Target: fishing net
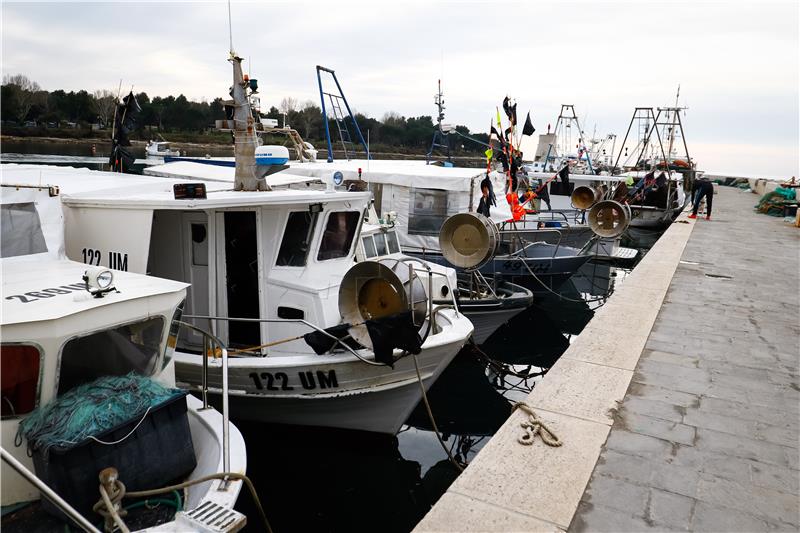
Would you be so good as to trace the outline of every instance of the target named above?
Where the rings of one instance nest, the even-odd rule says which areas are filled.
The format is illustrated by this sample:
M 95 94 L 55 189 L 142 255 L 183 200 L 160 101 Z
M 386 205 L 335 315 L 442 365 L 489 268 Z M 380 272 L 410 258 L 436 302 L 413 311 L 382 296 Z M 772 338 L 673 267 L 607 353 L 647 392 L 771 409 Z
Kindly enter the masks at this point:
M 758 212 L 773 216 L 780 217 L 784 216 L 784 207 L 788 205 L 794 205 L 797 203 L 795 190 L 778 187 L 775 191 L 769 192 L 763 195 L 761 199 L 755 208 Z
M 23 436 L 27 441 L 29 453 L 38 449 L 46 456 L 51 447 L 67 448 L 104 432 L 145 413 L 148 409 L 184 393 L 178 389 L 167 388 L 149 378 L 133 373 L 122 376 L 107 376 L 71 389 L 49 403 L 34 410 L 20 423 L 17 434 L 17 445 L 21 444 Z

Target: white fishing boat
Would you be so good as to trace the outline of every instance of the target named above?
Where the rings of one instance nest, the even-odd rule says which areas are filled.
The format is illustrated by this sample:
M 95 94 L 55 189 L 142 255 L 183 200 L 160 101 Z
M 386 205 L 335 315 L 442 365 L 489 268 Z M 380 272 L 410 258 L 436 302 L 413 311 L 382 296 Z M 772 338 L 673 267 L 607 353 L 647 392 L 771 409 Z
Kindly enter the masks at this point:
M 74 391 L 86 389 L 95 392 L 94 384 L 106 379 L 153 380 L 169 388 L 175 385 L 173 350 L 188 284 L 85 264 L 65 258 L 64 217 L 58 186 L 15 182 L 4 168 L 4 182 L 0 192 L 2 223 L 2 327 L 2 423 L 2 527 L 3 531 L 62 530 L 67 517 L 87 531 L 96 531 L 104 516 L 93 512 L 91 504 L 101 499 L 99 470 L 115 466 L 118 479 L 129 491 L 109 477 L 107 488 L 113 495 L 113 514 L 106 505 L 106 527 L 115 527 L 127 520 L 132 529 L 154 531 L 236 531 L 245 525 L 246 517 L 233 510 L 246 468 L 246 450 L 241 434 L 222 414 L 194 397 L 179 395 L 165 407 L 152 405 L 125 424 L 102 434 L 81 433 L 80 442 L 57 440 L 44 452 L 20 430 L 32 415 L 46 426 L 58 426 L 62 418 L 48 418 L 48 411 Z M 133 506 L 121 499 L 143 489 L 158 489 L 174 482 L 185 483 L 175 497 L 174 512 L 147 514 L 144 503 Z M 98 264 L 101 257 L 92 255 L 91 264 Z M 203 513 L 214 509 L 214 517 Z
M 166 141 L 160 141 L 150 140 L 146 146 L 145 151 L 147 156 L 152 157 L 180 156 L 180 151 L 170 149 L 170 143 Z
M 356 239 L 370 199 L 369 192 L 339 192 L 309 189 L 306 177 L 282 173 L 255 178 L 254 143 L 237 130 L 236 169 L 202 165 L 231 173 L 232 181 L 179 180 L 145 176 L 129 176 L 78 169 L 4 165 L 2 180 L 34 184 L 43 178 L 59 186 L 65 208 L 67 256 L 93 264 L 189 282 L 185 316 L 196 325 L 210 327 L 232 353 L 228 375 L 232 414 L 240 419 L 303 425 L 330 426 L 387 433 L 395 433 L 421 398 L 422 387 L 429 387 L 472 334 L 472 323 L 452 306 L 434 305 L 427 290 L 434 276 L 418 266 L 396 263 L 390 266 L 371 261 L 355 265 L 362 270 L 352 272 Z M 413 324 L 421 342 L 416 355 L 409 349 L 378 347 L 366 330 L 370 321 L 407 311 L 413 311 Z M 187 388 L 203 387 L 205 342 L 197 335 L 188 333 L 180 338 L 174 357 L 176 380 Z M 332 339 L 331 346 L 318 354 L 303 338 L 307 333 Z M 222 372 L 211 367 L 207 383 L 214 394 L 222 391 Z M 235 89 L 244 91 L 239 57 L 232 57 Z M 336 340 L 325 329 L 342 325 L 354 341 Z

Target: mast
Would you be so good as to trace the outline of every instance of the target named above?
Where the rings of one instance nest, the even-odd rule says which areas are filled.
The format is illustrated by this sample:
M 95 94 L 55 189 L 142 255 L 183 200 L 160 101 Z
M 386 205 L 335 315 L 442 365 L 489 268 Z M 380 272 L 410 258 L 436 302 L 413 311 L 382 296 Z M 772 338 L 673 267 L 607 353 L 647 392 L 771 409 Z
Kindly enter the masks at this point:
M 271 190 L 264 179 L 258 179 L 256 171 L 255 149 L 257 145 L 254 120 L 250 104 L 248 90 L 255 93 L 255 85 L 251 86 L 249 79 L 245 80 L 242 68 L 242 58 L 237 56 L 233 48 L 232 37 L 232 24 L 230 0 L 228 1 L 229 35 L 229 60 L 233 67 L 233 83 L 230 93 L 234 102 L 234 143 L 235 169 L 234 190 L 252 191 L 259 190 Z

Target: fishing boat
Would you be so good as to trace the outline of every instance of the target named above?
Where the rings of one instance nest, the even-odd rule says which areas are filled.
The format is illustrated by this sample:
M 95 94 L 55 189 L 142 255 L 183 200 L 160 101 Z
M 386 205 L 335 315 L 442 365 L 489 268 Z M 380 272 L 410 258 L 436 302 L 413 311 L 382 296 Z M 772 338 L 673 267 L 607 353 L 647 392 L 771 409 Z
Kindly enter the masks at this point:
M 695 162 L 689 155 L 681 115 L 687 109 L 678 105 L 680 90 L 679 85 L 674 106 L 660 107 L 636 107 L 612 169 L 624 171 L 623 176 L 631 178 L 634 183 L 628 194 L 627 203 L 632 211 L 631 227 L 642 229 L 663 229 L 673 222 L 691 201 L 691 192 L 698 173 Z M 629 136 L 636 145 L 628 146 Z
M 174 389 L 174 349 L 188 284 L 75 261 L 65 258 L 64 214 L 58 185 L 16 183 L 4 167 L 4 182 L 0 192 L 2 219 L 2 305 L 0 357 L 2 364 L 2 530 L 7 531 L 40 531 L 68 529 L 72 521 L 85 531 L 113 528 L 155 531 L 237 531 L 247 520 L 234 509 L 246 468 L 246 446 L 237 428 L 223 414 L 194 397 Z M 144 407 L 144 390 L 166 392 L 170 400 Z M 91 427 L 103 421 L 114 426 L 96 434 Z M 138 491 L 155 489 L 160 496 L 137 496 Z M 87 263 L 98 265 L 101 257 L 92 251 Z M 180 482 L 180 491 L 156 490 Z M 107 504 L 101 503 L 103 491 L 113 496 Z
M 255 163 L 255 143 L 248 137 L 247 84 L 242 80 L 241 59 L 232 54 L 235 98 L 243 103 L 237 118 L 236 167 L 201 166 L 230 173 L 232 181 L 188 180 L 146 176 L 130 176 L 76 169 L 6 165 L 1 179 L 33 184 L 44 178 L 60 187 L 67 221 L 66 252 L 69 257 L 102 266 L 150 274 L 189 283 L 185 318 L 194 325 L 210 328 L 232 352 L 228 374 L 231 411 L 237 419 L 395 433 L 421 397 L 423 387 L 429 387 L 472 334 L 472 323 L 452 306 L 434 305 L 427 289 L 431 281 L 426 269 L 396 261 L 389 266 L 373 261 L 354 264 L 355 243 L 371 194 L 307 188 L 308 178 L 281 172 L 272 174 Z M 203 353 L 209 353 L 202 337 L 189 332 L 180 338 L 174 357 L 177 383 L 195 390 L 207 385 L 213 398 L 221 395 L 223 377 L 218 368 L 209 368 L 206 382 Z M 368 330 L 388 314 L 410 313 L 420 345 L 407 349 L 390 344 L 404 339 L 392 336 L 376 344 Z M 332 341 L 321 350 L 319 339 Z
M 449 305 L 452 301 L 451 289 L 455 291 L 455 302 L 460 312 L 467 316 L 474 326 L 473 341 L 481 345 L 496 329 L 527 308 L 533 302 L 533 293 L 524 287 L 505 281 L 479 275 L 470 275 L 466 273 L 456 274 L 454 269 L 430 262 L 426 267 L 436 274 L 432 279 L 431 293 L 436 305 Z M 378 260 L 392 260 L 411 261 L 411 257 L 402 253 L 396 231 L 393 224 L 379 220 L 372 209 L 371 221 L 363 224 L 355 256 L 357 261 Z
M 180 150 L 170 150 L 170 143 L 166 141 L 160 141 L 150 140 L 146 146 L 145 150 L 147 157 L 157 157 L 180 156 Z

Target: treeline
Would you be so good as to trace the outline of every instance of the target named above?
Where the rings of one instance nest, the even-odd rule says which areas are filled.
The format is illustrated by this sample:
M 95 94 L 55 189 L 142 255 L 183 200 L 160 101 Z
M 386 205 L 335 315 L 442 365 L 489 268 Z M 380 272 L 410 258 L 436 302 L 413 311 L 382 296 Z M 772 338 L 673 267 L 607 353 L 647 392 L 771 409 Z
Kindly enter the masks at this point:
M 87 131 L 108 129 L 112 125 L 117 94 L 109 90 L 87 91 L 43 90 L 37 83 L 22 75 L 7 76 L 3 78 L 0 115 L 4 133 L 11 132 L 24 135 L 55 135 L 56 130 L 75 129 Z M 160 134 L 169 140 L 169 134 L 184 134 L 213 135 L 215 120 L 226 118 L 222 97 L 209 102 L 196 102 L 188 100 L 184 95 L 150 98 L 144 91 L 135 95 L 142 111 L 137 120 L 138 130 L 133 138 L 148 139 Z M 394 112 L 388 112 L 379 120 L 357 112 L 355 116 L 363 135 L 372 145 L 393 146 L 416 150 L 429 148 L 435 127 L 431 116 L 404 117 Z M 324 142 L 325 127 L 320 106 L 311 101 L 301 104 L 293 97 L 282 98 L 279 106 L 260 110 L 263 118 L 275 119 L 281 127 L 286 124 L 299 131 L 303 138 L 312 142 Z M 455 152 L 483 152 L 482 146 L 451 134 L 450 143 Z M 457 132 L 488 143 L 488 137 L 485 133 L 471 134 L 466 126 L 456 126 Z M 339 135 L 335 121 L 329 118 L 328 124 L 333 142 L 338 142 Z M 350 131 L 352 141 L 357 141 L 356 131 Z

